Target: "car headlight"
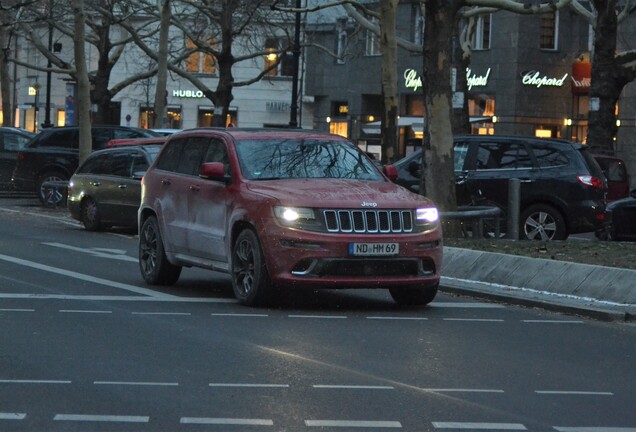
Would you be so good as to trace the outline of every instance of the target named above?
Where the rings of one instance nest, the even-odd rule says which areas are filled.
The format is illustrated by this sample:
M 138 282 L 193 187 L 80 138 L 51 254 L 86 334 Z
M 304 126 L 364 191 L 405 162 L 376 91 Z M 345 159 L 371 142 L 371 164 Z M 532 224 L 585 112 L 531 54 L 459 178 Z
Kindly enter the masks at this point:
M 313 221 L 315 218 L 315 214 L 313 209 L 309 208 L 287 207 L 285 206 L 274 206 L 274 212 L 277 218 L 286 224 L 293 224 L 299 220 L 306 221 L 308 220 Z
M 434 206 L 429 208 L 418 208 L 416 211 L 416 220 L 421 223 L 424 222 L 432 223 L 438 221 L 439 217 L 438 210 Z

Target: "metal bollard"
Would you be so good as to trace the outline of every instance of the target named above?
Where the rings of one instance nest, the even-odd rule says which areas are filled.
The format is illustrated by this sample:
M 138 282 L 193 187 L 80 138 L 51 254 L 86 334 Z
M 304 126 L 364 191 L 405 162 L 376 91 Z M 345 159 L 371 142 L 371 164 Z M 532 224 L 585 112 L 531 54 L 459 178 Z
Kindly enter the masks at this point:
M 508 180 L 508 206 L 507 229 L 507 238 L 515 240 L 519 240 L 519 224 L 520 202 L 520 179 L 514 178 Z

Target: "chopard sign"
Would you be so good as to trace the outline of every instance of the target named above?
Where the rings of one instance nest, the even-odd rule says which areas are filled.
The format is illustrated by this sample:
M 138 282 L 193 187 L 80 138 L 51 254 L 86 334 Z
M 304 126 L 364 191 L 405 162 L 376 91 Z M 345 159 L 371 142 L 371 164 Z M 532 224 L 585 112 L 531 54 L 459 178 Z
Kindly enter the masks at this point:
M 526 72 L 522 72 L 522 82 L 524 85 L 535 86 L 538 88 L 545 86 L 559 87 L 563 86 L 565 81 L 568 76 L 568 72 L 560 78 L 550 78 L 546 76 L 541 76 L 540 71 L 528 71 Z
M 418 74 L 414 69 L 406 69 L 404 73 L 405 85 L 406 88 L 413 89 L 413 91 L 417 91 L 422 86 L 422 82 L 421 78 Z
M 472 87 L 477 86 L 487 86 L 488 82 L 489 75 L 491 71 L 491 68 L 488 68 L 485 75 L 473 75 L 471 69 L 467 67 L 466 75 L 468 90 L 472 90 Z

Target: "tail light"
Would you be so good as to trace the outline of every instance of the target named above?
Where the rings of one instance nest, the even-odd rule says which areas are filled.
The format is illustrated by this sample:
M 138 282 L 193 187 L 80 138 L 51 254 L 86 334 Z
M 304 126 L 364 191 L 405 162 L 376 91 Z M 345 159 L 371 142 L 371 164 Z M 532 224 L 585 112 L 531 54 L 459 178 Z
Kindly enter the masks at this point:
M 577 180 L 584 185 L 589 186 L 596 189 L 604 189 L 604 181 L 601 179 L 595 176 L 587 175 L 579 175 L 581 176 L 577 176 Z
M 17 155 L 17 159 L 20 160 L 25 160 L 26 158 L 26 154 L 23 152 L 18 152 Z

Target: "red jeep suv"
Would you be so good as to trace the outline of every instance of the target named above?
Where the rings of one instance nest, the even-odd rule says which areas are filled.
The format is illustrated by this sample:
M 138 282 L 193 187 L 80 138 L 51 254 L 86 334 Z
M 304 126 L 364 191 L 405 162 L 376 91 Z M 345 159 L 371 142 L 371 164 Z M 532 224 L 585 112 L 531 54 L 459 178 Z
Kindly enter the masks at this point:
M 263 305 L 271 300 L 279 287 L 339 288 L 387 288 L 397 304 L 426 305 L 435 297 L 439 283 L 442 257 L 442 236 L 437 209 L 431 201 L 392 183 L 387 176 L 393 167 L 386 167 L 384 173 L 357 147 L 340 136 L 297 130 L 255 130 L 203 128 L 181 132 L 170 137 L 142 180 L 142 197 L 139 212 L 139 262 L 141 273 L 147 283 L 164 285 L 176 283 L 183 265 L 230 273 L 235 297 L 245 305 Z

